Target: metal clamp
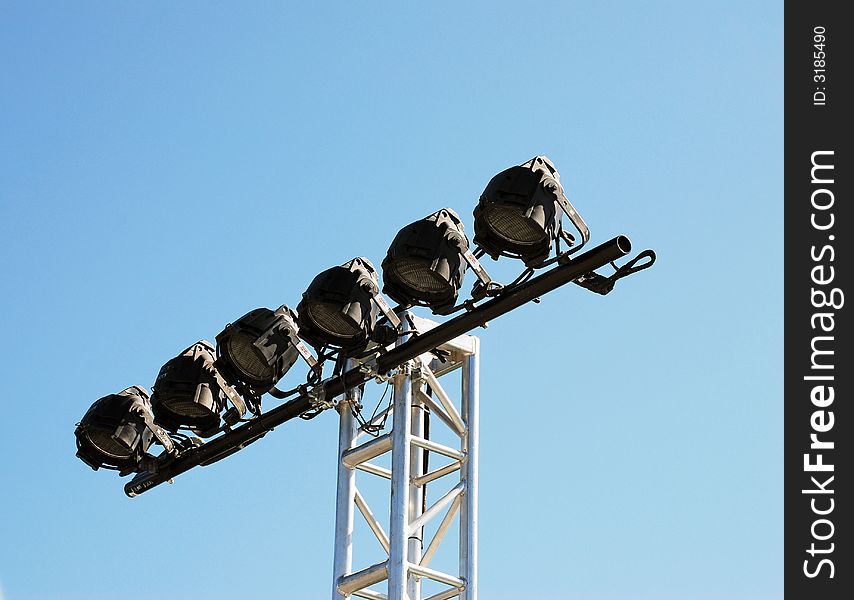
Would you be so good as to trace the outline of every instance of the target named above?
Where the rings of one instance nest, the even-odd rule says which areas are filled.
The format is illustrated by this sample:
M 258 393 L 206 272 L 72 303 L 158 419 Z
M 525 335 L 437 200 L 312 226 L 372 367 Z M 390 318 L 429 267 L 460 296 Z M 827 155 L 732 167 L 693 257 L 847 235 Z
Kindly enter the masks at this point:
M 376 364 L 376 360 L 372 360 L 366 363 L 360 364 L 358 368 L 360 372 L 364 374 L 369 378 L 374 379 L 378 383 L 382 383 L 388 380 L 388 377 L 382 375 L 377 371 Z
M 610 293 L 613 289 L 617 280 L 638 272 L 652 266 L 656 259 L 656 255 L 653 250 L 647 249 L 623 265 L 619 267 L 612 263 L 616 271 L 610 276 L 606 277 L 592 271 L 574 280 L 576 284 L 598 294 L 603 295 Z M 639 262 L 644 259 L 648 259 L 645 263 L 638 265 Z
M 247 408 L 246 403 L 238 391 L 225 380 L 213 363 L 206 363 L 203 368 L 214 380 L 224 393 L 231 404 L 233 408 L 226 412 L 227 418 L 224 419 L 228 425 L 232 425 L 238 422 L 245 415 Z
M 335 400 L 329 401 L 326 397 L 326 387 L 325 385 L 326 381 L 324 381 L 308 391 L 307 395 L 313 408 L 324 410 L 334 408 L 336 404 Z
M 407 361 L 402 363 L 392 371 L 390 373 L 392 377 L 403 376 L 409 376 L 414 372 L 413 361 Z

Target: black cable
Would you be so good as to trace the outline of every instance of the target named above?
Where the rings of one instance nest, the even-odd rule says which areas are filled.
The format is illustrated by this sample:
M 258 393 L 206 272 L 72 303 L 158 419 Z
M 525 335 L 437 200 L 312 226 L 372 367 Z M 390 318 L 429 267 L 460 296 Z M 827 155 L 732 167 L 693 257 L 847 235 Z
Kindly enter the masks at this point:
M 525 282 L 529 280 L 534 273 L 534 269 L 529 267 L 524 270 L 514 281 L 507 285 L 504 289 L 512 288 Z
M 370 418 L 366 420 L 363 416 L 361 408 L 351 404 L 351 412 L 356 419 L 360 426 L 359 429 L 374 437 L 378 437 L 379 433 L 384 429 L 386 424 L 393 397 L 394 396 L 390 396 L 386 408 L 386 412 L 380 423 L 371 425 L 371 422 L 375 419 L 384 400 L 391 386 L 391 381 L 386 381 L 386 386 L 381 397 L 375 407 Z
M 424 413 L 424 438 L 428 440 L 430 439 L 430 409 L 426 406 L 422 406 Z M 422 487 L 422 515 L 427 509 L 427 482 Z M 422 450 L 424 458 L 423 469 L 423 473 L 425 474 L 429 472 L 429 459 L 430 453 L 426 450 Z M 427 385 L 427 392 L 431 394 L 433 393 Z

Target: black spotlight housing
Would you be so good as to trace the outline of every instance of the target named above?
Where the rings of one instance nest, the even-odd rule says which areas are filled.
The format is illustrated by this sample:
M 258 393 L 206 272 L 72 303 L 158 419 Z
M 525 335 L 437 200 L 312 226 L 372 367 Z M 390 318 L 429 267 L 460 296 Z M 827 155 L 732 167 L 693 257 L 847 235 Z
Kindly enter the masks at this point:
M 154 423 L 154 417 L 148 391 L 140 386 L 132 386 L 118 393 L 102 397 L 91 406 L 75 430 L 78 457 L 95 470 L 105 466 L 128 472 L 138 469 L 152 444 L 157 441 L 170 451 L 174 446 L 165 431 Z
M 551 161 L 545 156 L 538 156 L 523 164 L 506 169 L 491 179 L 484 191 L 474 212 L 474 243 L 494 259 L 503 256 L 521 258 L 528 267 L 536 267 L 548 258 L 554 240 L 560 231 L 562 208 L 559 202 L 563 199 L 563 190 L 559 182 L 559 174 Z
M 357 257 L 342 265 L 330 268 L 317 275 L 303 294 L 297 309 L 300 336 L 315 347 L 329 346 L 341 348 L 347 351 L 357 351 L 365 347 L 375 331 L 378 311 L 375 298 L 379 290 L 377 273 L 373 265 L 367 258 Z
M 245 404 L 234 388 L 230 386 L 216 368 L 214 347 L 208 341 L 202 340 L 191 346 L 179 355 L 166 363 L 161 369 L 156 380 L 151 400 L 156 421 L 171 432 L 182 426 L 190 427 L 198 436 L 208 437 L 218 432 L 221 422 L 221 414 L 230 400 L 235 409 L 227 417 L 227 423 L 236 422 L 245 412 Z
M 445 314 L 454 306 L 467 266 L 464 256 L 469 247 L 462 222 L 456 212 L 447 207 L 401 229 L 392 242 L 382 265 L 384 286 L 382 291 L 400 304 L 429 306 L 435 314 Z
M 227 380 L 244 386 L 257 396 L 267 392 L 276 384 L 293 365 L 300 354 L 296 346 L 299 342 L 298 337 L 297 314 L 287 306 L 283 305 L 274 311 L 267 308 L 259 308 L 251 311 L 226 327 L 216 338 L 218 359 L 216 363 Z

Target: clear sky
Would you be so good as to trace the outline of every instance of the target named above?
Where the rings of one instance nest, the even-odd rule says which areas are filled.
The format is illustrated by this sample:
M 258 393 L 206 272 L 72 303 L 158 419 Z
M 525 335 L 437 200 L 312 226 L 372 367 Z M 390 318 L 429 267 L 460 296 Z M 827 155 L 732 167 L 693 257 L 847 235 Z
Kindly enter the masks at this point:
M 131 500 L 114 472 L 93 472 L 74 456 L 74 426 L 94 399 L 137 383 L 150 388 L 161 364 L 198 339 L 214 337 L 226 323 L 255 307 L 295 304 L 315 273 L 361 254 L 379 263 L 398 228 L 447 205 L 459 211 L 471 233 L 471 211 L 490 177 L 539 153 L 549 155 L 598 243 L 621 233 L 660 255 L 656 267 L 624 282 L 604 299 L 571 285 L 492 323 L 482 336 L 482 397 L 480 582 L 482 599 L 769 599 L 782 597 L 782 2 L 438 2 L 422 3 L 22 2 L 0 4 L 0 235 L 2 240 L 0 324 L 10 344 L 2 354 L 3 408 L 0 442 L 0 593 L 6 600 L 152 598 L 328 598 L 331 587 L 336 439 L 335 413 L 284 425 L 244 452 Z M 497 279 L 512 279 L 520 265 L 507 260 L 485 263 Z

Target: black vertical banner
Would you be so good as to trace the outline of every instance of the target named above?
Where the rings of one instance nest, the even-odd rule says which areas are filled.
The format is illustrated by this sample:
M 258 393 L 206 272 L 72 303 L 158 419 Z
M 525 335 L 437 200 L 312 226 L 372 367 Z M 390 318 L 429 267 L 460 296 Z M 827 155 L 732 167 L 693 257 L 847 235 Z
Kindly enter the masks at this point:
M 854 511 L 854 473 L 851 468 L 851 447 L 854 443 L 854 384 L 854 349 L 852 325 L 854 290 L 849 286 L 854 268 L 851 251 L 854 234 L 854 214 L 851 182 L 854 177 L 854 154 L 851 150 L 854 115 L 850 85 L 853 64 L 850 59 L 854 22 L 842 16 L 846 2 L 789 1 L 785 3 L 785 455 L 785 539 L 784 562 L 786 598 L 826 600 L 854 598 L 854 536 L 851 530 Z

